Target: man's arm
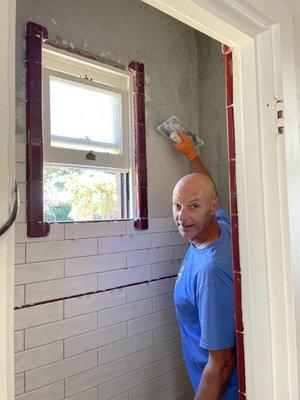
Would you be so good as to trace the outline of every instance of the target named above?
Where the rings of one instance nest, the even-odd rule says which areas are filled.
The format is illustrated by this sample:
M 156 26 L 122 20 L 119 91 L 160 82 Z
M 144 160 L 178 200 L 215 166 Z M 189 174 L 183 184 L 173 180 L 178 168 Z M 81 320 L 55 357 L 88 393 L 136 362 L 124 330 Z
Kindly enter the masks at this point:
M 213 183 L 215 187 L 216 193 L 218 193 L 215 183 L 208 171 L 200 159 L 200 158 L 194 146 L 193 139 L 182 131 L 176 133 L 181 137 L 182 141 L 181 145 L 176 143 L 172 141 L 172 142 L 174 149 L 186 156 L 186 157 L 190 163 L 194 170 L 196 172 L 200 173 L 209 177 Z
M 224 392 L 226 385 L 234 366 L 234 357 L 232 349 L 225 349 L 219 350 L 209 351 L 209 358 L 207 363 L 203 371 L 202 377 L 197 391 L 194 400 L 220 400 L 223 392 Z

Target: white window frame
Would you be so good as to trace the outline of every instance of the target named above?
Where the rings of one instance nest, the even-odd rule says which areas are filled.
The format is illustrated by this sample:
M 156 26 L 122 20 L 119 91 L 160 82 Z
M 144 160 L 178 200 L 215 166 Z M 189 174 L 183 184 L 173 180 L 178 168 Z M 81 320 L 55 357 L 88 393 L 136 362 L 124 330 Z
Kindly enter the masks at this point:
M 127 71 L 122 71 L 110 66 L 91 60 L 87 60 L 81 56 L 75 55 L 70 56 L 67 52 L 60 49 L 53 50 L 52 46 L 43 45 L 43 56 L 42 60 L 43 70 L 43 129 L 44 151 L 44 162 L 47 163 L 72 166 L 91 167 L 95 167 L 107 169 L 130 171 L 132 168 L 132 158 L 131 117 L 130 96 L 131 92 L 130 75 Z M 50 78 L 51 76 L 70 81 L 89 87 L 115 93 L 120 94 L 121 98 L 121 109 L 120 124 L 121 128 L 120 137 L 120 154 L 115 154 L 93 151 L 96 160 L 87 159 L 86 157 L 90 150 L 81 150 L 58 147 L 51 146 L 50 105 Z M 87 75 L 92 81 L 79 77 Z

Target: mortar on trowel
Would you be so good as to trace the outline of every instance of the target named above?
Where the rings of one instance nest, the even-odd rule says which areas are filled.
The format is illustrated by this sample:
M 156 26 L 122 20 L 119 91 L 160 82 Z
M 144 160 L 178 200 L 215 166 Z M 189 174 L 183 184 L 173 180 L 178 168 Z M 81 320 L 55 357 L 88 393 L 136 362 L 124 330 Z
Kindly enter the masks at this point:
M 182 131 L 189 136 L 193 138 L 194 143 L 196 147 L 201 146 L 205 143 L 204 142 L 200 137 L 198 134 L 196 134 L 184 126 L 182 122 L 175 116 L 172 116 L 164 122 L 157 127 L 157 130 L 169 139 L 181 145 L 182 141 L 182 140 L 178 132 Z

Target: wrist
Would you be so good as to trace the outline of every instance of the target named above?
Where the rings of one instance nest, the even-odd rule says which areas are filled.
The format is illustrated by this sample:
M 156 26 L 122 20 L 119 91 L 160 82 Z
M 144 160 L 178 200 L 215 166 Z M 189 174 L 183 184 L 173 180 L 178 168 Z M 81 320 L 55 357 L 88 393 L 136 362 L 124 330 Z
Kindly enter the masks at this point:
M 198 157 L 198 154 L 195 148 L 192 149 L 184 155 L 187 157 L 188 161 L 192 161 L 194 159 Z

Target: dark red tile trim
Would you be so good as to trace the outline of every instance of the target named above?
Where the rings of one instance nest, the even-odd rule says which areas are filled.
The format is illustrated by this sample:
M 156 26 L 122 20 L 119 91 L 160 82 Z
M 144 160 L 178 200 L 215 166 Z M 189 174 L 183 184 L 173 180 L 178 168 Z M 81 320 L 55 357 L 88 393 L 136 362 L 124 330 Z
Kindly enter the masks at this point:
M 244 330 L 242 313 L 241 290 L 241 278 L 239 251 L 238 224 L 237 192 L 236 183 L 236 160 L 235 141 L 234 118 L 233 91 L 232 57 L 231 49 L 225 45 L 221 45 L 225 60 L 225 74 L 226 96 L 227 135 L 228 151 L 229 184 L 230 189 L 231 234 L 233 263 L 234 279 L 235 320 L 236 324 L 237 363 L 238 371 L 239 399 L 246 400 L 245 368 L 244 355 Z
M 28 22 L 26 26 L 26 101 L 26 128 L 27 178 L 26 190 L 27 208 L 27 237 L 43 237 L 48 235 L 50 231 L 50 223 L 44 222 L 43 211 L 43 145 L 42 120 L 42 43 L 48 39 L 48 33 L 46 28 L 33 22 Z
M 237 359 L 238 379 L 238 384 L 239 384 L 238 388 L 240 393 L 246 394 L 245 374 L 244 363 L 244 334 L 241 332 L 236 331 Z
M 128 65 L 128 70 L 131 72 L 133 81 L 133 103 L 135 147 L 135 157 L 134 157 L 136 177 L 135 178 L 135 194 L 136 204 L 134 226 L 135 230 L 144 230 L 148 229 L 148 218 L 147 171 L 146 141 L 145 114 L 145 91 L 144 64 L 132 60 Z
M 164 277 L 142 281 L 137 282 L 110 288 L 97 290 L 88 292 L 80 293 L 75 294 L 58 298 L 46 300 L 38 302 L 23 305 L 15 307 L 14 310 L 22 309 L 50 303 L 69 299 L 92 295 L 93 294 L 106 292 L 115 290 L 119 290 L 125 288 L 131 287 L 143 284 L 150 284 L 150 283 L 169 279 L 176 278 L 177 278 L 177 275 L 170 275 Z

